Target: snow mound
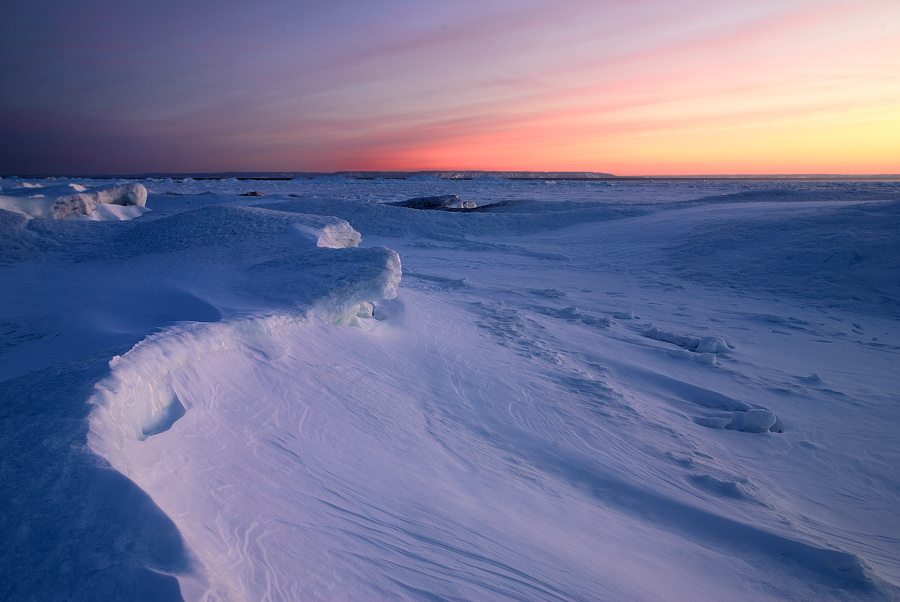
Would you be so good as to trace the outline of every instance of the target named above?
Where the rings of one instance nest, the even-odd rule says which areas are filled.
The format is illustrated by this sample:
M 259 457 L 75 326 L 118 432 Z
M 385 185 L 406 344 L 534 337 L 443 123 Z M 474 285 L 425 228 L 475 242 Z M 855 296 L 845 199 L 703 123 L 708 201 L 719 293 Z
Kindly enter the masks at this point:
M 17 212 L 0 210 L 0 265 L 8 265 L 24 259 L 40 257 L 42 253 L 49 252 L 61 246 L 55 241 L 47 240 L 29 228 L 30 217 Z
M 0 196 L 0 208 L 38 218 L 63 219 L 77 217 L 87 217 L 103 220 L 115 220 L 130 219 L 142 214 L 146 209 L 147 192 L 145 187 L 137 182 L 128 184 L 107 186 L 90 190 L 79 185 L 59 186 L 39 188 L 41 192 L 36 194 L 11 196 Z M 108 206 L 128 207 L 128 210 L 116 209 Z M 34 188 L 22 188 L 23 192 L 37 190 Z
M 225 253 L 246 257 L 264 251 L 263 255 L 269 255 L 283 248 L 289 249 L 322 247 L 333 248 L 356 247 L 362 238 L 345 220 L 330 216 L 293 213 L 256 207 L 213 205 L 136 223 L 123 242 L 123 253 L 129 255 L 153 252 L 166 252 L 203 247 L 227 247 Z

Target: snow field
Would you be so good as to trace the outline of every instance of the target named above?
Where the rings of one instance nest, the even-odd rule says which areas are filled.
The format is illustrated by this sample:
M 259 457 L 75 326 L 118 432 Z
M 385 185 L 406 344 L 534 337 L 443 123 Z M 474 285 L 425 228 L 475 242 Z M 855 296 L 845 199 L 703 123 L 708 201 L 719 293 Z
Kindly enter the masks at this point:
M 114 349 L 107 374 L 94 378 L 88 431 L 78 437 L 153 500 L 183 542 L 183 551 L 158 546 L 131 554 L 133 563 L 176 576 L 185 599 L 461 598 L 466 599 L 893 599 L 900 579 L 897 411 L 898 298 L 890 269 L 898 251 L 899 191 L 887 185 L 733 184 L 617 186 L 484 180 L 451 183 L 427 178 L 409 182 L 329 179 L 254 184 L 268 196 L 239 198 L 244 182 L 148 182 L 150 213 L 130 222 L 79 224 L 3 217 L 10 331 L 6 334 L 6 402 L 43 367 Z M 454 194 L 477 207 L 464 213 L 389 206 L 387 202 Z M 20 533 L 21 562 L 36 564 L 40 547 Z M 124 569 L 81 578 L 110 584 Z M 25 274 L 38 269 L 54 278 L 29 281 Z M 163 549 L 176 550 L 167 565 L 157 559 Z M 162 593 L 162 580 L 139 581 Z M 134 520 L 156 516 L 142 508 Z

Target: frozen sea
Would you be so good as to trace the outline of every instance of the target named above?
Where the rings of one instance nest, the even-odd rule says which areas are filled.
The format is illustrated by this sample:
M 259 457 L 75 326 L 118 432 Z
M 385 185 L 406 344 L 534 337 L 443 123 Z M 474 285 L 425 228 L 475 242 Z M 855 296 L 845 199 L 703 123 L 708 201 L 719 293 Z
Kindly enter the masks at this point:
M 403 180 L 322 177 L 290 180 L 143 179 L 134 181 L 0 178 L 0 600 L 898 600 L 900 589 L 900 182 L 732 181 L 585 181 L 411 178 Z M 418 209 L 445 201 L 402 202 L 455 194 L 462 209 Z

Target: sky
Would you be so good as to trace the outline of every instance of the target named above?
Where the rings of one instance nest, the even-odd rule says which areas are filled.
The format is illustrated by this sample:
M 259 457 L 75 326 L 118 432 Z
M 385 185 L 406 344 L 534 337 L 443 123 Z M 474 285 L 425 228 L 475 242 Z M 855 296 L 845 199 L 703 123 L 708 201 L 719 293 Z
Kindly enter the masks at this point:
M 628 175 L 786 174 L 790 173 L 881 174 L 900 172 L 900 3 L 896 0 L 454 0 L 342 0 L 153 0 L 5 0 L 0 39 L 0 175 L 77 175 L 248 171 L 465 170 L 592 171 Z

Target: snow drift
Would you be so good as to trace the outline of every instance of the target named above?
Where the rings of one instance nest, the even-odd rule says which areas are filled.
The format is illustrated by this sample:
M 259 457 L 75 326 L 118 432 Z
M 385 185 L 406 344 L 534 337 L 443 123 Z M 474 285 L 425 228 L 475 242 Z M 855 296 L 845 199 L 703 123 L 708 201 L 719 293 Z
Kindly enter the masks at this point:
M 127 436 L 141 439 L 166 429 L 186 412 L 168 381 L 180 369 L 208 354 L 241 347 L 250 333 L 266 337 L 285 324 L 316 319 L 348 325 L 371 315 L 371 302 L 395 298 L 402 273 L 398 254 L 388 249 L 354 249 L 361 237 L 345 220 L 248 208 L 207 208 L 152 221 L 131 230 L 126 240 L 130 249 L 121 251 L 141 257 L 158 252 L 169 253 L 170 268 L 163 277 L 170 283 L 180 281 L 185 288 L 205 279 L 206 301 L 224 312 L 225 320 L 171 326 L 143 340 L 127 353 L 111 360 L 112 376 L 101 385 L 96 403 L 110 413 L 110 420 Z M 219 264 L 235 262 L 228 271 L 208 278 L 191 273 L 213 249 L 217 249 L 214 260 Z M 269 309 L 260 312 L 260 300 Z

